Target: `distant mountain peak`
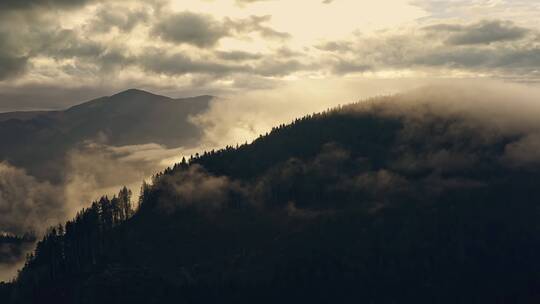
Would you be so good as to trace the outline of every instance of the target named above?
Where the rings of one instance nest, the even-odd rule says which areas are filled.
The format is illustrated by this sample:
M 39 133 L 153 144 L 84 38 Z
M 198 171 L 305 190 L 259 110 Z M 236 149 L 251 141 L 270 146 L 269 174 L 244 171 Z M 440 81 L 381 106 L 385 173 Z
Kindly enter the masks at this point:
M 109 97 L 113 98 L 124 97 L 125 97 L 129 98 L 142 96 L 149 97 L 153 97 L 170 98 L 165 96 L 155 94 L 150 92 L 138 89 L 132 88 L 115 94 Z

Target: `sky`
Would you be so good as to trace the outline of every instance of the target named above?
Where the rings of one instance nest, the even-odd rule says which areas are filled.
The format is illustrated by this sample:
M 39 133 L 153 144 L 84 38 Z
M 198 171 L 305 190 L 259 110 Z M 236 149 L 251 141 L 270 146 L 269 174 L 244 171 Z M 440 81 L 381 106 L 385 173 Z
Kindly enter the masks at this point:
M 0 112 L 19 110 L 62 109 L 89 99 L 114 93 L 129 88 L 139 88 L 174 97 L 210 94 L 221 96 L 234 96 L 248 92 L 278 90 L 285 87 L 318 81 L 319 85 L 308 87 L 312 91 L 327 90 L 357 82 L 388 80 L 395 86 L 395 80 L 472 79 L 491 79 L 535 85 L 540 79 L 540 2 L 531 0 L 387 0 L 369 1 L 347 0 L 15 0 L 3 0 L 0 5 Z M 352 90 L 346 97 L 351 98 L 360 92 Z

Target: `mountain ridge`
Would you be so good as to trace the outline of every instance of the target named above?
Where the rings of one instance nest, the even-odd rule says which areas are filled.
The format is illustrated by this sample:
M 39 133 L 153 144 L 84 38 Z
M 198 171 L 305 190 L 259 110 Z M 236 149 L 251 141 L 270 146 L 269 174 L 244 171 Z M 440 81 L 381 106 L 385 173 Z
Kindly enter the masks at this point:
M 136 89 L 130 89 L 112 95 L 93 99 L 60 111 L 13 112 L 0 114 L 0 137 L 4 139 L 4 144 L 0 148 L 0 160 L 6 160 L 14 165 L 22 167 L 39 177 L 46 177 L 50 167 L 44 168 L 44 163 L 61 163 L 67 151 L 83 141 L 105 136 L 107 144 L 115 146 L 155 143 L 168 147 L 189 146 L 195 144 L 202 134 L 201 130 L 190 121 L 189 117 L 200 114 L 207 110 L 215 96 L 206 95 L 184 98 L 172 98 Z M 60 177 L 55 173 L 55 181 Z M 39 149 L 31 149 L 34 145 Z
M 179 102 L 200 99 L 215 99 L 217 96 L 202 94 L 204 95 L 199 95 L 184 97 L 179 97 L 175 98 L 157 94 L 147 91 L 139 89 L 131 88 L 108 96 L 104 96 L 88 100 L 63 109 L 55 110 L 19 111 L 1 112 L 0 114 L 0 122 L 12 119 L 27 120 L 34 118 L 37 116 L 51 114 L 58 114 L 71 110 L 69 109 L 77 108 L 86 104 L 101 101 L 110 101 L 115 98 L 124 97 L 132 98 L 151 97 L 153 98 Z

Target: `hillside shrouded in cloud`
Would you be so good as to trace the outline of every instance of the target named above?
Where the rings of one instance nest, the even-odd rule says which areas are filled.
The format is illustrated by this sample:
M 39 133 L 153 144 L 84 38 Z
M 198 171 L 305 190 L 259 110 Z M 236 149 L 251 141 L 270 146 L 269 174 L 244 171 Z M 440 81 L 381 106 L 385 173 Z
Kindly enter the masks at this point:
M 135 303 L 185 301 L 251 303 L 260 298 L 262 303 L 333 302 L 434 303 L 464 303 L 471 299 L 478 303 L 533 302 L 538 298 L 535 287 L 540 280 L 537 254 L 540 247 L 537 179 L 540 171 L 540 162 L 539 155 L 538 91 L 527 89 L 522 85 L 502 85 L 498 82 L 486 82 L 475 85 L 449 83 L 429 86 L 395 95 L 377 97 L 296 119 L 290 124 L 282 124 L 249 144 L 202 153 L 155 176 L 151 185 L 144 184 L 136 211 L 124 207 L 130 196 L 124 189 L 113 199 L 101 198 L 66 224 L 48 232 L 14 284 L 4 286 L 15 302 L 56 301 L 66 302 Z M 105 148 L 121 155 L 135 147 Z M 198 121 L 213 121 L 212 115 L 228 113 L 211 111 Z M 255 113 L 271 110 L 261 103 Z M 237 112 L 249 104 L 236 101 Z M 86 164 L 98 163 L 112 167 L 101 159 Z M 139 151 L 154 150 L 154 146 L 144 146 Z M 206 136 L 219 129 L 208 128 Z M 247 114 L 239 125 L 249 122 Z
M 34 159 L 41 157 L 42 161 L 35 164 L 29 162 L 32 158 L 19 154 L 20 168 L 8 163 L 1 163 L 0 206 L 4 211 L 5 220 L 0 221 L 0 231 L 21 234 L 30 231 L 41 233 L 51 226 L 72 216 L 89 202 L 105 194 L 113 195 L 124 184 L 137 191 L 142 181 L 163 168 L 197 153 L 240 143 L 250 142 L 278 125 L 290 122 L 307 113 L 313 113 L 353 101 L 352 95 L 364 99 L 382 92 L 393 94 L 402 90 L 406 92 L 390 98 L 393 102 L 381 113 L 388 116 L 403 116 L 412 120 L 410 126 L 414 127 L 416 119 L 419 123 L 432 122 L 439 118 L 443 121 L 455 117 L 463 118 L 463 125 L 455 124 L 454 133 L 449 132 L 447 140 L 458 140 L 469 135 L 470 130 L 478 130 L 486 144 L 499 138 L 517 138 L 505 145 L 499 161 L 510 168 L 540 165 L 540 125 L 537 119 L 540 115 L 540 107 L 536 102 L 540 96 L 540 91 L 521 84 L 503 84 L 499 82 L 481 81 L 474 84 L 443 81 L 417 89 L 413 89 L 422 82 L 415 80 L 408 84 L 391 82 L 375 87 L 369 82 L 360 87 L 357 82 L 346 85 L 342 82 L 326 86 L 326 93 L 320 91 L 311 95 L 302 91 L 309 87 L 321 87 L 320 81 L 306 82 L 299 86 L 283 87 L 279 90 L 263 91 L 227 99 L 217 99 L 211 102 L 207 110 L 192 115 L 186 119 L 195 129 L 186 137 L 179 132 L 171 133 L 169 138 L 173 144 L 168 147 L 157 142 L 162 138 L 140 128 L 141 137 L 129 139 L 128 133 L 118 132 L 114 129 L 108 129 L 112 137 L 103 136 L 80 137 L 80 141 L 72 146 L 56 147 L 53 153 L 58 154 L 57 163 L 52 167 L 50 156 L 33 150 Z M 420 155 L 421 159 L 412 159 L 413 155 L 405 156 L 397 166 L 410 166 L 412 171 L 416 166 L 440 166 L 449 170 L 475 161 L 474 156 L 464 154 L 454 155 L 449 151 L 439 150 L 432 154 Z M 153 124 L 159 123 L 149 115 L 145 115 Z M 30 137 L 34 141 L 39 142 L 40 137 Z M 114 120 L 125 119 L 118 115 Z M 81 111 L 90 104 L 83 104 Z M 95 125 L 104 125 L 107 120 Z M 183 142 L 191 144 L 177 146 Z M 415 134 L 416 140 L 422 136 Z M 135 111 L 136 116 L 143 113 Z
M 219 212 L 247 208 L 234 215 L 243 220 L 242 212 L 260 211 L 276 202 L 278 209 L 261 216 L 262 223 L 239 222 L 267 232 L 277 227 L 275 257 L 282 256 L 280 239 L 290 231 L 302 231 L 305 221 L 331 218 L 346 204 L 359 197 L 368 205 L 363 216 L 376 227 L 380 210 L 405 203 L 421 202 L 420 212 L 431 199 L 452 200 L 454 194 L 466 201 L 488 197 L 485 188 L 509 198 L 525 196 L 521 189 L 537 194 L 527 179 L 538 175 L 540 164 L 540 2 L 533 0 L 372 0 L 0 0 L 0 281 L 11 279 L 24 263 L 24 257 L 45 234 L 41 247 L 62 240 L 65 227 L 50 228 L 75 217 L 71 225 L 89 215 L 92 222 L 123 203 L 113 222 L 84 226 L 93 231 L 61 258 L 79 272 L 84 265 L 78 263 L 91 256 L 84 288 L 93 289 L 103 276 L 117 283 L 133 269 L 116 268 L 115 253 L 127 250 L 140 235 L 117 232 L 125 249 L 106 244 L 111 227 L 132 227 L 128 220 L 132 216 L 136 225 L 191 207 L 220 228 L 238 229 L 226 219 L 219 225 Z M 204 286 L 193 273 L 207 274 L 211 284 L 215 278 L 208 264 L 197 262 L 202 253 L 187 249 L 187 263 L 177 265 L 172 281 L 183 287 Z M 234 246 L 222 256 L 232 256 L 229 267 L 234 269 L 237 259 L 251 264 L 249 249 Z M 150 216 L 137 206 L 139 189 L 143 189 L 140 202 L 152 201 L 160 212 Z M 28 258 L 26 268 L 35 279 L 29 262 L 50 267 L 38 254 Z M 123 185 L 133 190 L 133 211 L 125 206 L 128 192 L 117 192 Z M 156 266 L 150 261 L 133 256 L 134 269 Z M 385 252 L 375 234 L 367 247 Z M 95 254 L 104 248 L 111 248 L 111 261 Z M 166 226 L 159 236 L 177 240 Z M 479 234 L 494 228 L 487 218 Z M 528 206 L 512 211 L 523 217 Z M 57 273 L 54 258 L 49 282 Z M 379 261 L 372 266 L 393 270 Z M 6 289 L 0 283 L 0 303 Z M 428 262 L 414 265 L 431 269 Z M 85 252 L 68 261 L 77 250 Z M 333 109 L 309 118 L 300 117 Z M 164 169 L 188 158 L 173 169 Z M 456 255 L 460 262 L 466 254 L 461 252 Z

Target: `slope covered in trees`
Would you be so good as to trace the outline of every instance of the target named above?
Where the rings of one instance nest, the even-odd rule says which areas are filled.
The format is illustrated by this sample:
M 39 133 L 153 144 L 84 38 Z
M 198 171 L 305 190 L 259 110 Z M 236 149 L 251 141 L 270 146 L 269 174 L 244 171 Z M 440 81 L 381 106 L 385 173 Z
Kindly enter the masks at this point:
M 537 165 L 524 163 L 516 147 L 523 148 L 524 131 L 504 132 L 460 115 L 438 112 L 422 104 L 410 111 L 396 111 L 391 99 L 381 99 L 308 116 L 278 127 L 250 144 L 201 153 L 155 176 L 151 185 L 144 184 L 137 204 L 132 203 L 127 188 L 112 199 L 102 198 L 65 225 L 53 229 L 40 243 L 15 282 L 0 287 L 3 297 L 13 303 L 414 303 L 531 303 L 539 301 L 540 265 L 540 191 L 538 184 L 540 169 Z

